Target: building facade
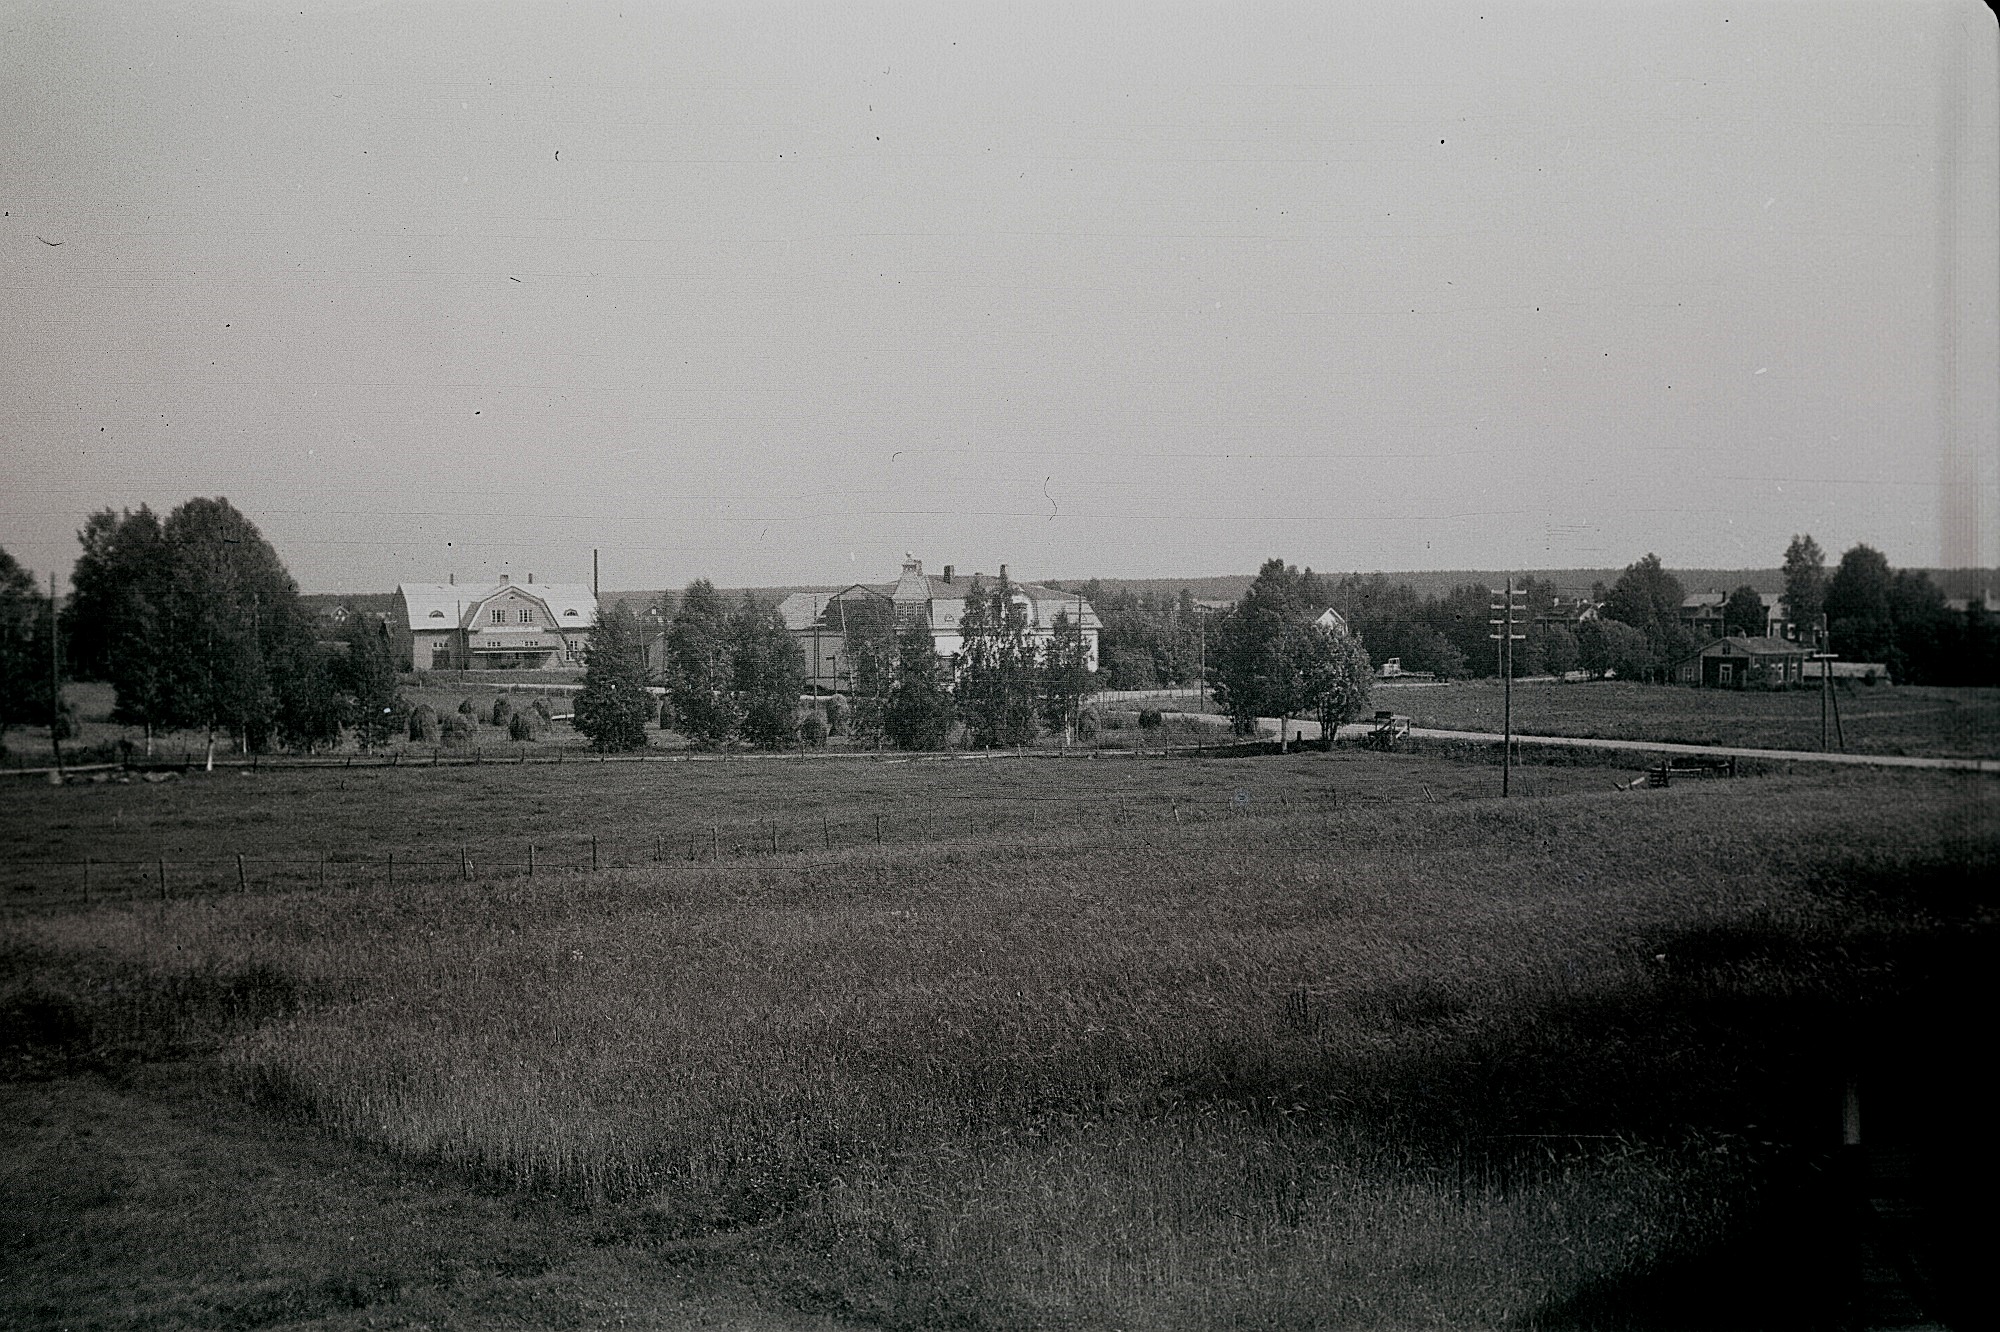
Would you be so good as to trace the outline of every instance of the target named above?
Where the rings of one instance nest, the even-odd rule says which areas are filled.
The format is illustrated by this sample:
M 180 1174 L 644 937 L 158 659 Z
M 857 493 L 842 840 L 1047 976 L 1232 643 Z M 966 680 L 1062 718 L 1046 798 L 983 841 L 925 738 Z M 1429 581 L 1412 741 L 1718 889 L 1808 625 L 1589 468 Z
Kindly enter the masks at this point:
M 1676 663 L 1670 676 L 1678 682 L 1712 688 L 1781 688 L 1797 685 L 1806 678 L 1807 649 L 1795 642 L 1772 636 L 1750 638 L 1729 635 L 1706 644 Z
M 907 556 L 899 580 L 890 584 L 855 584 L 833 592 L 801 592 L 787 597 L 778 608 L 787 626 L 805 649 L 809 684 L 822 690 L 843 691 L 852 683 L 852 666 L 846 643 L 851 628 L 866 616 L 887 612 L 899 627 L 920 623 L 929 630 L 937 655 L 955 662 L 965 649 L 961 626 L 967 597 L 976 581 L 990 594 L 1007 570 L 1003 564 L 999 577 L 959 574 L 952 565 L 945 566 L 941 575 L 925 574 L 920 560 Z M 1089 602 L 1078 594 L 1040 585 L 1009 582 L 1010 599 L 1024 611 L 1028 639 L 1038 647 L 1054 639 L 1059 615 L 1080 626 L 1089 670 L 1097 671 L 1101 623 Z
M 476 585 L 407 583 L 398 585 L 389 624 L 401 669 L 581 669 L 597 615 L 597 600 L 587 584 L 535 584 L 531 574 L 527 583 L 517 585 L 504 576 L 496 583 Z

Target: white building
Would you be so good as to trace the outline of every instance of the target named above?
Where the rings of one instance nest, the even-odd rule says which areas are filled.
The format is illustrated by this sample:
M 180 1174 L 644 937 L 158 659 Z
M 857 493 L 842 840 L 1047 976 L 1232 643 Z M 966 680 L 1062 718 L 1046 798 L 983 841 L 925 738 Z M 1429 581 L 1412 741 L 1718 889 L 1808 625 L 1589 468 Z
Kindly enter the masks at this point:
M 531 574 L 526 584 L 513 584 L 505 575 L 496 583 L 475 585 L 406 583 L 398 586 L 389 623 L 402 669 L 580 669 L 599 608 L 588 584 L 536 584 Z
M 894 584 L 855 584 L 835 592 L 795 593 L 781 602 L 778 610 L 807 653 L 809 682 L 823 689 L 843 689 L 851 682 L 851 664 L 846 652 L 847 624 L 857 604 L 885 605 L 899 626 L 920 622 L 929 629 L 937 655 L 954 660 L 965 648 L 961 628 L 967 597 L 976 580 L 990 593 L 1000 580 L 983 574 L 961 575 L 948 564 L 941 575 L 925 575 L 921 561 L 907 557 L 900 577 Z M 1009 582 L 1011 600 L 1025 612 L 1028 639 L 1038 646 L 1054 638 L 1056 617 L 1066 615 L 1068 623 L 1081 625 L 1088 669 L 1097 671 L 1101 623 L 1088 601 L 1076 593 L 1034 584 Z

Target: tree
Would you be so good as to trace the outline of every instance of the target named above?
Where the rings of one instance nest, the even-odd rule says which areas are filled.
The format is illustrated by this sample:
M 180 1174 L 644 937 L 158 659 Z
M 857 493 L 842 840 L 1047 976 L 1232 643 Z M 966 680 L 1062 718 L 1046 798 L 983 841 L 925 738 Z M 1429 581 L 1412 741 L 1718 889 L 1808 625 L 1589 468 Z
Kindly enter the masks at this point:
M 5 753 L 4 733 L 12 725 L 51 725 L 51 744 L 58 749 L 64 720 L 55 703 L 57 697 L 51 659 L 51 639 L 54 632 L 48 597 L 38 592 L 32 573 L 22 568 L 9 553 L 0 548 L 0 753 Z
M 135 609 L 134 598 L 153 594 L 163 553 L 160 521 L 144 504 L 136 511 L 113 512 L 109 507 L 91 514 L 76 535 L 82 548 L 70 574 L 72 590 L 64 615 L 66 657 L 78 678 L 113 681 L 118 657 L 131 648 L 126 632 Z
M 103 510 L 91 515 L 77 535 L 83 548 L 72 573 L 73 592 L 62 620 L 71 659 L 84 677 L 108 681 L 114 687 L 113 721 L 145 726 L 147 753 L 151 752 L 152 733 L 169 707 L 164 695 L 169 683 L 164 637 L 174 564 L 161 521 L 145 505 L 135 512 Z
M 1073 621 L 1068 611 L 1061 611 L 1054 618 L 1051 637 L 1042 647 L 1041 713 L 1043 722 L 1050 730 L 1070 733 L 1085 702 L 1094 691 L 1089 659 L 1089 646 L 1084 637 L 1081 621 Z
M 1954 658 L 1964 654 L 1963 626 L 1953 617 L 1940 590 L 1925 571 L 1908 569 L 1895 572 L 1887 597 L 1893 644 L 1888 664 L 1898 682 L 1921 684 L 1947 683 L 1954 674 Z
M 805 654 L 775 608 L 747 596 L 731 622 L 731 683 L 742 737 L 759 748 L 777 749 L 789 746 L 796 737 L 797 715 L 806 672 Z
M 421 703 L 411 710 L 408 723 L 408 737 L 412 742 L 433 743 L 438 742 L 440 731 L 439 714 L 429 703 Z
M 283 643 L 278 645 L 277 698 L 274 728 L 280 744 L 309 753 L 322 746 L 330 748 L 338 745 L 346 712 L 339 676 L 339 663 L 300 622 L 291 626 Z M 400 694 L 395 694 L 383 722 L 393 727 L 406 706 Z
M 582 687 L 574 702 L 573 726 L 601 753 L 643 749 L 648 744 L 645 729 L 651 706 L 639 621 L 627 605 L 619 601 L 602 613 L 592 630 Z
M 1036 738 L 1036 704 L 1040 657 L 1028 634 L 1028 608 L 1025 600 L 1016 597 L 1004 572 L 990 595 L 991 616 L 995 627 L 995 689 L 999 706 L 999 744 L 1004 746 L 1029 744 Z
M 1653 679 L 1662 668 L 1662 662 L 1645 635 L 1635 628 L 1619 620 L 1603 620 L 1600 624 L 1606 669 L 1622 680 L 1641 681 Z
M 337 676 L 344 719 L 354 732 L 364 750 L 386 745 L 393 737 L 406 732 L 409 704 L 401 692 L 386 624 L 369 618 L 350 619 L 346 652 L 340 659 Z
M 1752 586 L 1746 584 L 1738 587 L 1731 593 L 1723 608 L 1723 634 L 1756 637 L 1764 637 L 1767 623 L 1761 594 Z
M 1844 553 L 1826 588 L 1824 607 L 1832 650 L 1853 661 L 1887 662 L 1893 646 L 1893 625 L 1890 612 L 1890 594 L 1893 578 L 1886 556 L 1866 544 L 1858 544 Z
M 1811 535 L 1793 535 L 1783 558 L 1784 598 L 1787 616 L 1803 641 L 1810 641 L 1818 629 L 1824 608 L 1826 585 L 1823 553 Z
M 898 635 L 893 684 L 884 717 L 884 731 L 890 742 L 901 750 L 936 750 L 946 746 L 953 724 L 953 704 L 947 671 L 937 656 L 928 626 L 914 620 Z
M 839 707 L 829 703 L 829 730 L 838 733 L 843 720 L 853 738 L 863 745 L 879 746 L 884 738 L 887 707 L 894 687 L 897 639 L 892 606 L 886 599 L 870 598 L 842 603 L 845 649 L 848 657 L 851 694 L 851 716 L 843 718 Z
M 730 674 L 729 614 L 716 590 L 707 579 L 698 579 L 688 585 L 674 614 L 667 636 L 665 659 L 667 696 L 674 716 L 674 727 L 696 745 L 705 748 L 719 747 L 733 735 L 736 724 L 734 701 L 729 690 Z
M 1545 631 L 1545 654 L 1547 671 L 1560 678 L 1577 669 L 1580 661 L 1578 636 L 1568 626 L 1561 624 L 1550 624 Z
M 1654 675 L 1688 646 L 1687 637 L 1678 622 L 1684 594 L 1680 581 L 1664 569 L 1657 555 L 1650 553 L 1626 568 L 1608 594 L 1603 615 L 1638 630 L 1647 640 L 1652 666 L 1649 673 Z
M 1210 647 L 1210 675 L 1217 703 L 1229 713 L 1236 734 L 1253 734 L 1258 716 L 1272 715 L 1287 718 L 1300 709 L 1300 677 L 1290 653 L 1297 622 L 1308 608 L 1304 573 L 1280 559 L 1266 560 L 1247 592 L 1218 622 Z
M 1002 742 L 1003 708 L 1000 689 L 998 628 L 993 615 L 993 601 L 982 579 L 976 575 L 966 597 L 960 623 L 962 650 L 957 685 L 958 710 L 968 728 L 968 743 L 977 748 L 990 748 Z
M 1578 650 L 1578 666 L 1593 678 L 1601 678 L 1611 669 L 1609 638 L 1605 626 L 1607 622 L 1599 619 L 1590 619 L 1579 622 L 1576 631 Z
M 279 700 L 277 674 L 306 622 L 293 580 L 256 527 L 224 498 L 196 498 L 176 508 L 161 527 L 165 574 L 159 584 L 158 622 L 149 648 L 156 674 L 157 723 L 206 731 L 208 767 L 212 769 L 217 731 L 232 734 L 247 751 L 262 748 L 271 735 Z
M 1317 714 L 1323 738 L 1331 743 L 1341 725 L 1358 717 L 1368 701 L 1373 672 L 1367 652 L 1351 632 L 1296 620 L 1288 647 L 1299 680 L 1298 707 Z

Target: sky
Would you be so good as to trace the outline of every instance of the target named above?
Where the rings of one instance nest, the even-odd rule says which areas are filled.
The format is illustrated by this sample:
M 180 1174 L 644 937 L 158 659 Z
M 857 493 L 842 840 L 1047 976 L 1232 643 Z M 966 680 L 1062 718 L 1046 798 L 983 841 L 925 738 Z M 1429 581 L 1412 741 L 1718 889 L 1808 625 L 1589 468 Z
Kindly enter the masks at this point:
M 0 543 L 27 567 L 66 574 L 87 512 L 224 494 L 263 529 L 305 591 L 368 591 L 452 576 L 587 581 L 598 549 L 605 588 L 885 581 L 905 556 L 1023 577 L 1174 577 L 1250 571 L 1271 555 L 1324 570 L 1619 567 L 1652 550 L 1679 567 L 1773 567 L 1794 531 L 1835 552 L 1865 540 L 1901 566 L 1943 563 L 1949 508 L 1963 564 L 2000 559 L 2000 36 L 1976 3 L 1161 3 L 103 4 L 0 4 Z

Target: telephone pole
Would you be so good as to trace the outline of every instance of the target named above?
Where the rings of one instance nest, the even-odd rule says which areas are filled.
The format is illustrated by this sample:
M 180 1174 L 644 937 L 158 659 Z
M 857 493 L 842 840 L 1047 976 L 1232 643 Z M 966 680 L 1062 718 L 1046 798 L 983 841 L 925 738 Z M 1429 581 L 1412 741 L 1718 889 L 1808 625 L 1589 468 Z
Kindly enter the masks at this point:
M 59 654 L 59 629 L 56 573 L 50 572 L 50 652 L 51 686 L 49 726 L 57 782 L 62 781 L 63 761 L 60 740 L 60 731 L 62 720 L 62 701 Z
M 1488 636 L 1496 642 L 1503 679 L 1503 798 L 1510 794 L 1512 757 L 1511 700 L 1511 683 L 1513 672 L 1513 643 L 1526 637 L 1514 632 L 1518 614 L 1525 615 L 1525 591 L 1514 591 L 1510 575 L 1503 589 L 1489 589 L 1501 600 L 1491 604 L 1490 609 L 1501 614 L 1488 622 L 1498 630 Z

